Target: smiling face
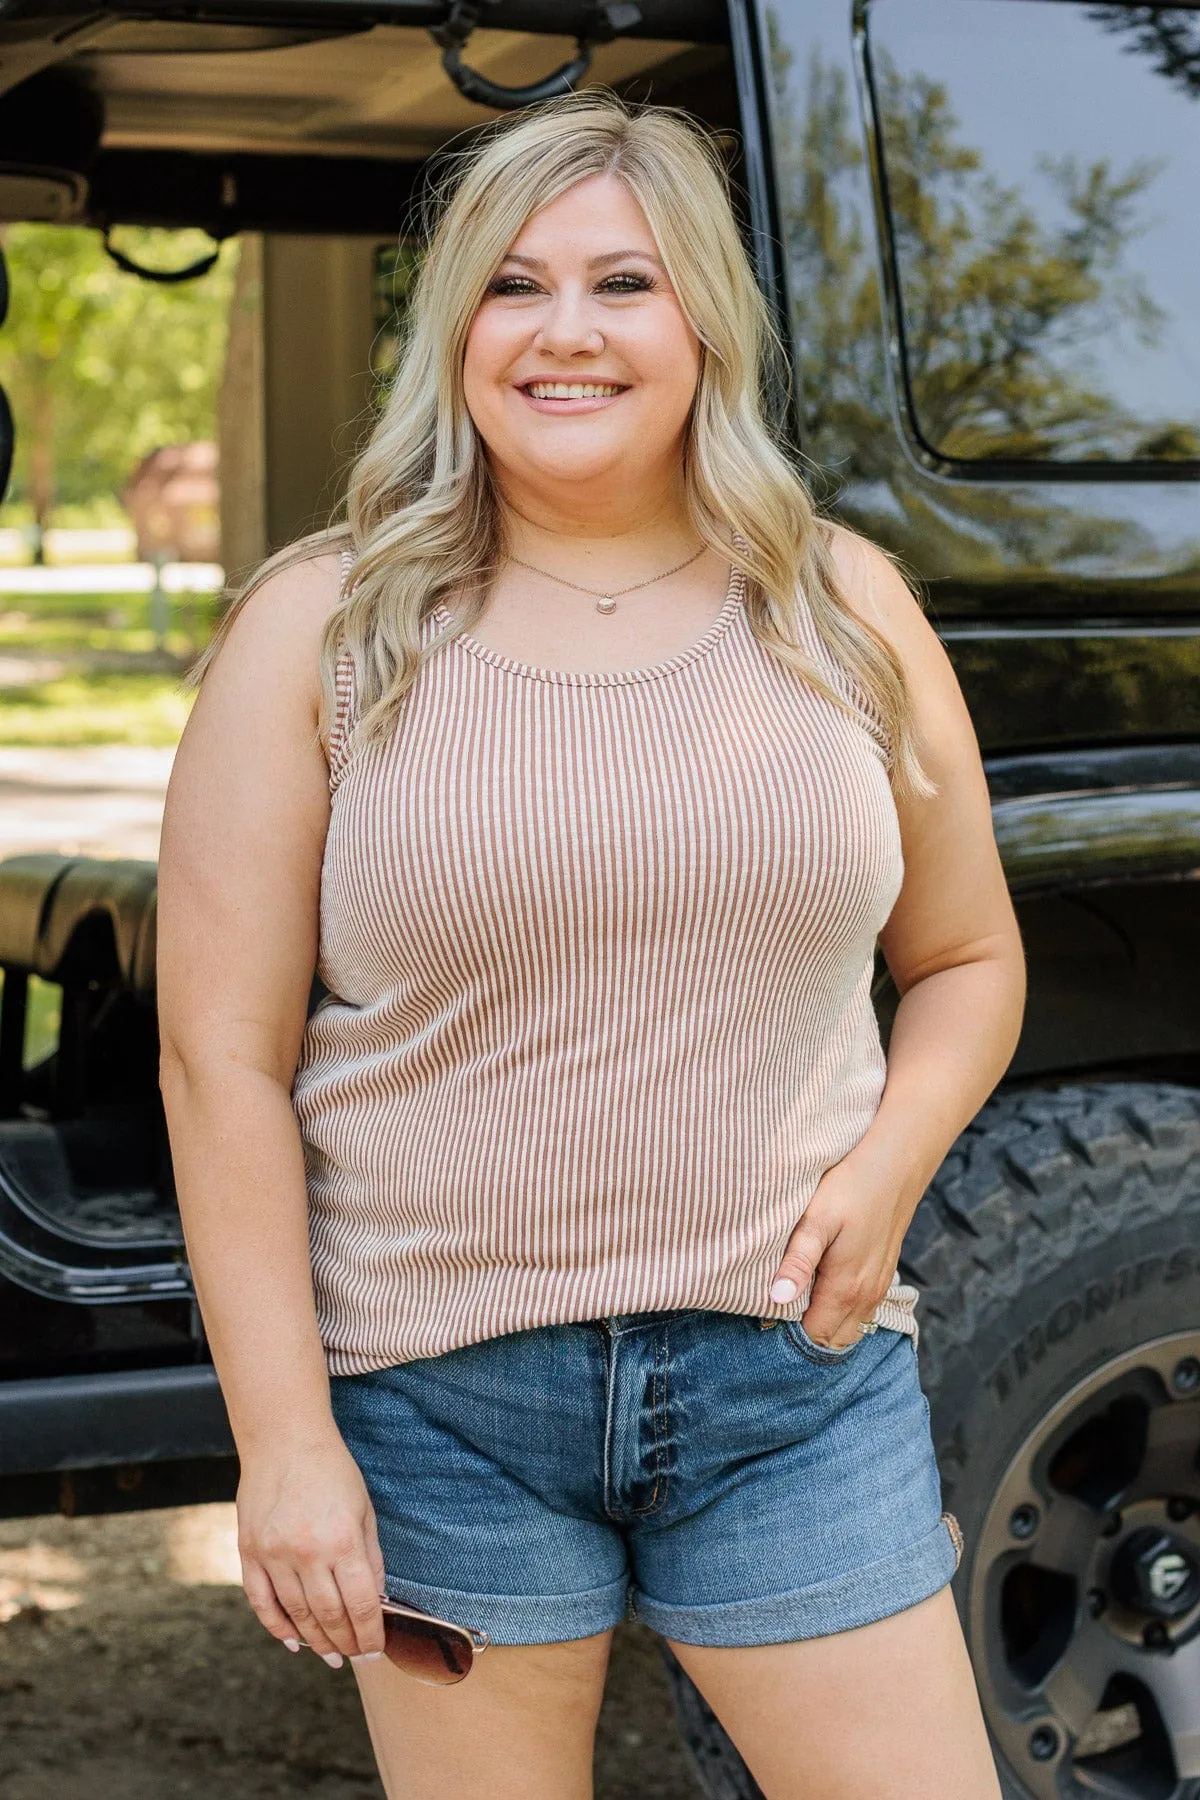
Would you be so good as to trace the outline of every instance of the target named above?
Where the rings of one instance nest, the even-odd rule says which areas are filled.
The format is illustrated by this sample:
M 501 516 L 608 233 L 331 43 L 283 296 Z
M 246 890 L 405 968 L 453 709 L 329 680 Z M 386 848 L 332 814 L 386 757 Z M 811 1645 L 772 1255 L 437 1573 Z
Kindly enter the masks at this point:
M 673 480 L 680 468 L 684 432 L 699 373 L 701 349 L 670 282 L 643 211 L 624 181 L 610 174 L 586 178 L 529 218 L 492 278 L 468 331 L 463 370 L 466 402 L 502 489 L 520 502 L 521 490 L 558 494 L 590 482 L 610 500 L 622 491 L 644 494 Z

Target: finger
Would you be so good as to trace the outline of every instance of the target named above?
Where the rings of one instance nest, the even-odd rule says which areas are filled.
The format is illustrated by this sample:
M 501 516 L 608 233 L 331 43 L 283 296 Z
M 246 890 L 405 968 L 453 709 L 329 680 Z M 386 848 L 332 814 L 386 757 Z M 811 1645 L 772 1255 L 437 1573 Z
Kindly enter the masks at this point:
M 255 1561 L 242 1555 L 242 1580 L 247 1599 L 258 1620 L 268 1632 L 288 1647 L 298 1652 L 301 1646 L 301 1641 L 293 1622 L 280 1604 L 273 1585 L 265 1569 Z
M 322 1560 L 308 1569 L 301 1568 L 306 1597 L 326 1636 L 339 1656 L 358 1655 L 359 1649 L 355 1626 L 348 1613 L 336 1571 L 336 1565 Z M 347 1550 L 337 1559 L 338 1563 L 348 1562 L 357 1553 Z M 373 1603 L 377 1609 L 380 1603 L 376 1597 Z
M 863 1334 L 858 1329 L 860 1322 L 869 1322 L 876 1303 L 858 1293 L 847 1296 L 844 1290 L 839 1294 L 828 1284 L 819 1296 L 820 1314 L 814 1314 L 814 1308 L 818 1306 L 817 1290 L 803 1316 L 805 1330 L 814 1341 L 834 1349 L 842 1349 L 857 1342 Z
M 336 1565 L 334 1571 L 343 1606 L 353 1640 L 347 1653 L 355 1657 L 376 1657 L 382 1655 L 384 1647 L 384 1630 L 382 1610 L 373 1572 L 364 1553 L 360 1552 Z
M 386 1569 L 379 1538 L 376 1518 L 373 1507 L 368 1506 L 368 1510 L 364 1520 L 364 1544 L 368 1563 L 375 1586 L 375 1594 L 382 1595 L 386 1589 Z
M 342 1652 L 325 1631 L 322 1621 L 312 1602 L 305 1580 L 300 1570 L 291 1567 L 270 1565 L 268 1569 L 281 1605 L 291 1620 L 300 1639 L 334 1667 L 341 1666 Z
M 770 1294 L 771 1300 L 778 1304 L 789 1304 L 813 1279 L 828 1242 L 815 1221 L 802 1221 L 793 1233 L 773 1279 Z

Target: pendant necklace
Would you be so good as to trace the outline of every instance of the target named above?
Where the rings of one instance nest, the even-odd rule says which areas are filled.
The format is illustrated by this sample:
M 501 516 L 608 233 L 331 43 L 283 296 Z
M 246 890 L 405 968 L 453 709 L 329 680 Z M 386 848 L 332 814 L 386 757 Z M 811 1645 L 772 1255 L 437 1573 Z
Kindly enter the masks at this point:
M 616 609 L 616 601 L 618 597 L 662 579 L 684 568 L 697 559 L 707 546 L 702 543 L 697 551 L 683 562 L 655 576 L 610 593 L 594 590 L 555 575 L 527 563 L 518 558 L 510 556 L 509 560 L 515 564 L 540 574 L 546 578 L 591 595 L 596 598 L 596 611 L 604 615 L 611 615 Z

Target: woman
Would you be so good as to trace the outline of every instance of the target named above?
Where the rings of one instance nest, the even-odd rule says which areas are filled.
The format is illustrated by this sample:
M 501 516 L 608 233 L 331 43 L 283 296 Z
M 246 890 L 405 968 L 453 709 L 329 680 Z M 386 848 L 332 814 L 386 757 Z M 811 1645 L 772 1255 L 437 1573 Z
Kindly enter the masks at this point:
M 590 1793 L 592 1742 L 612 1630 L 629 1606 L 670 1642 L 772 1800 L 993 1800 L 999 1791 L 951 1588 L 962 1539 L 941 1498 L 917 1363 L 916 1289 L 899 1281 L 896 1258 L 922 1190 L 1011 1058 L 1022 1004 L 1022 958 L 969 717 L 939 641 L 886 556 L 814 517 L 799 476 L 763 423 L 758 397 L 772 340 L 712 139 L 672 108 L 628 108 L 604 90 L 567 97 L 492 125 L 451 165 L 390 400 L 349 481 L 348 524 L 291 546 L 260 568 L 210 646 L 167 796 L 159 890 L 162 1083 L 192 1271 L 240 1455 L 239 1542 L 248 1601 L 271 1635 L 353 1665 L 389 1797 L 573 1800 Z M 381 1595 L 489 1635 L 494 1647 L 458 1686 L 425 1687 L 382 1658 Z M 885 1064 L 869 993 L 877 937 L 902 995 Z M 313 966 L 330 992 L 306 1021 Z

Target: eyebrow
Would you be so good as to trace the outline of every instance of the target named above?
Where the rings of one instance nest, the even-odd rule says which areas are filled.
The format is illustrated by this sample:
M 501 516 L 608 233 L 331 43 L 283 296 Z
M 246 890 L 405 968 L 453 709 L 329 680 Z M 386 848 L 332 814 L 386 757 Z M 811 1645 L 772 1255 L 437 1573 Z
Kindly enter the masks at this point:
M 627 249 L 600 254 L 588 260 L 587 267 L 595 267 L 631 258 L 636 258 L 653 263 L 661 269 L 663 266 L 657 257 L 637 249 Z M 507 262 L 515 262 L 536 270 L 544 270 L 547 264 L 541 259 L 517 253 L 510 253 L 502 259 Z

